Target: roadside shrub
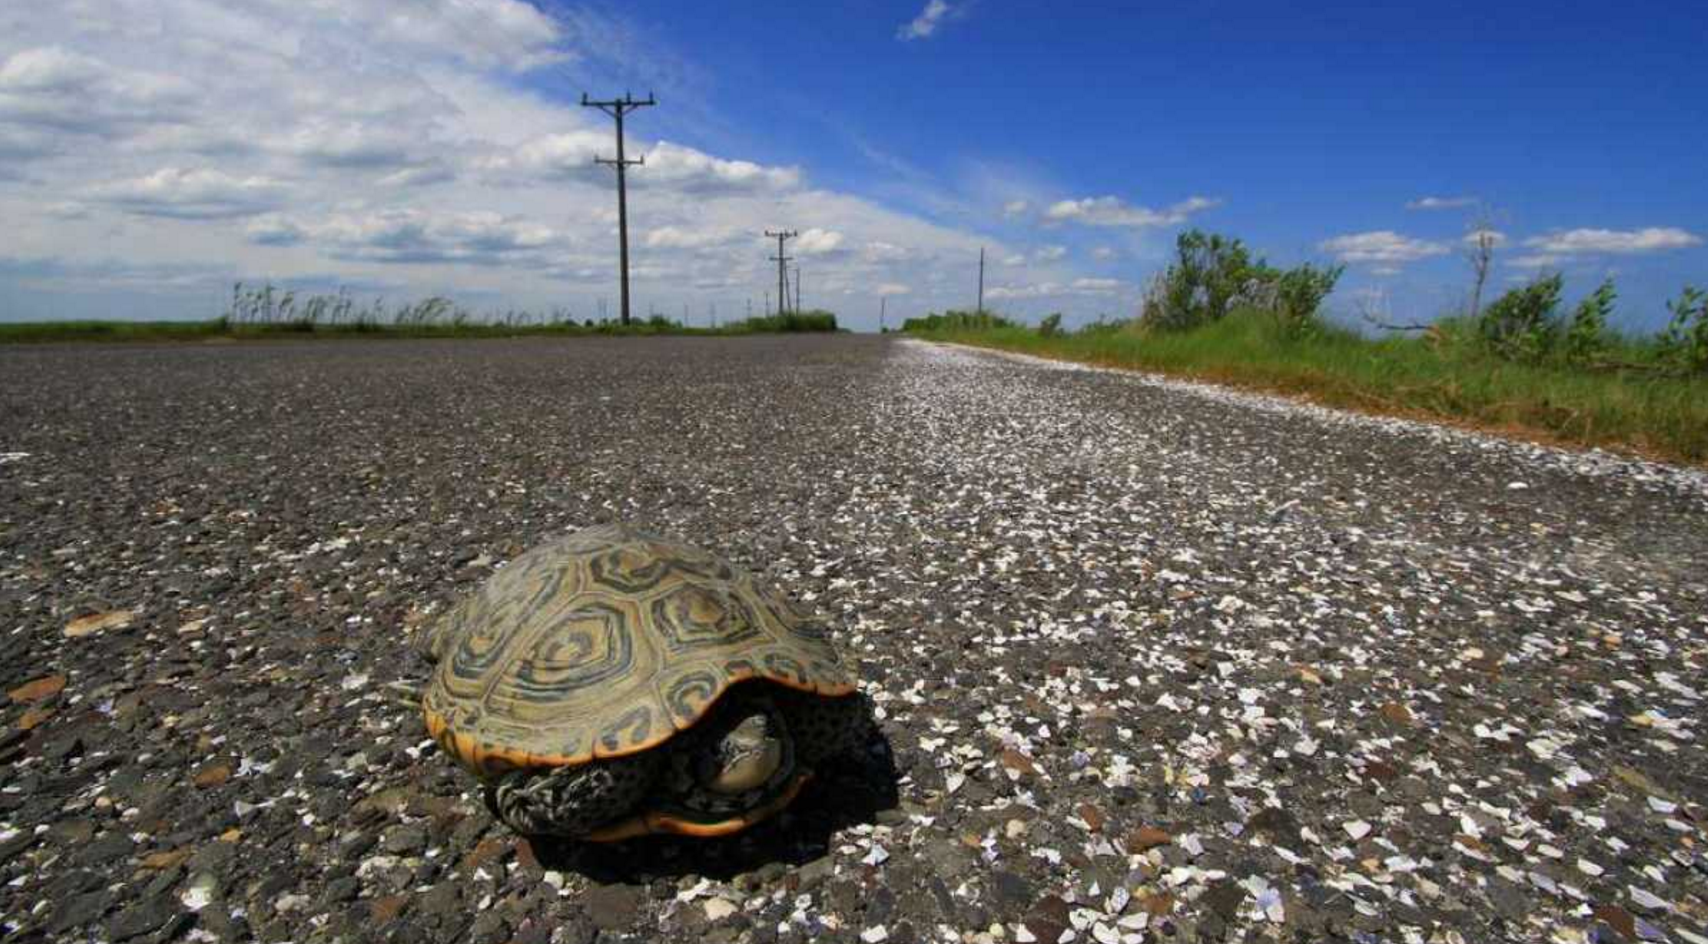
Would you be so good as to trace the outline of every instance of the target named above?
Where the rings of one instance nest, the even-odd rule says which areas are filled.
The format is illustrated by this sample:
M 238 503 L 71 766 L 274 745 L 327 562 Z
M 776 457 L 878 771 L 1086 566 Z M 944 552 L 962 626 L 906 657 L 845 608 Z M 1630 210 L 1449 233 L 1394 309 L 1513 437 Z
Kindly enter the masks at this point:
M 1191 229 L 1177 237 L 1175 261 L 1146 285 L 1136 327 L 1141 330 L 1185 331 L 1223 319 L 1233 307 L 1252 308 L 1271 315 L 1283 335 L 1296 336 L 1317 325 L 1317 312 L 1344 272 L 1344 266 L 1320 266 L 1308 263 L 1289 270 L 1278 269 L 1253 256 L 1240 240 Z
M 1269 311 L 1283 335 L 1298 336 L 1319 325 L 1318 316 L 1322 303 L 1333 290 L 1344 271 L 1344 266 L 1317 266 L 1307 263 L 1295 268 L 1279 272 L 1270 283 L 1272 291 L 1265 310 Z
M 1061 326 L 1063 317 L 1061 313 L 1057 312 L 1047 316 L 1042 320 L 1038 329 L 1041 337 L 1054 337 L 1062 334 Z
M 1708 292 L 1685 285 L 1679 298 L 1668 303 L 1667 307 L 1673 316 L 1667 328 L 1660 337 L 1661 346 L 1665 356 L 1691 371 L 1708 371 Z
M 924 332 L 958 330 L 978 330 L 1019 327 L 1014 322 L 995 314 L 986 311 L 974 312 L 951 310 L 941 314 L 930 313 L 925 316 L 906 319 L 902 327 L 903 332 Z
M 1510 290 L 1488 306 L 1480 317 L 1479 326 L 1481 336 L 1486 346 L 1497 355 L 1507 359 L 1533 362 L 1541 359 L 1553 348 L 1557 333 L 1555 313 L 1558 308 L 1563 281 L 1562 275 L 1555 273 L 1535 280 L 1527 285 Z
M 758 316 L 727 324 L 719 330 L 725 333 L 762 333 L 836 332 L 838 328 L 836 317 L 832 312 L 820 310 L 793 312 L 774 315 Z
M 1563 343 L 1565 355 L 1569 361 L 1580 364 L 1587 363 L 1602 354 L 1608 347 L 1606 324 L 1612 312 L 1616 295 L 1613 280 L 1609 278 L 1576 306 L 1564 333 Z
M 1261 261 L 1253 264 L 1249 252 L 1239 239 L 1192 229 L 1177 236 L 1175 261 L 1148 287 L 1139 318 L 1142 327 L 1158 330 L 1185 330 L 1225 317 L 1231 302 L 1247 283 L 1267 268 Z

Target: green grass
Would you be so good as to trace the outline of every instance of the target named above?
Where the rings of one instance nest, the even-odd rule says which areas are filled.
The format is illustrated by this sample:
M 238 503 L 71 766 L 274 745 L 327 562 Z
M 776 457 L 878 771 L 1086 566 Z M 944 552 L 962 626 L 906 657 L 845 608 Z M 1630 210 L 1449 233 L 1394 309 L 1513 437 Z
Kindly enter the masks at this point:
M 1323 329 L 1293 339 L 1280 334 L 1269 319 L 1252 313 L 1239 313 L 1200 328 L 1177 333 L 1144 333 L 1124 324 L 1047 337 L 1025 327 L 1003 326 L 972 330 L 940 327 L 912 333 L 917 336 L 1099 365 L 1136 368 L 1305 398 L 1319 403 L 1375 413 L 1428 418 L 1534 440 L 1607 449 L 1699 465 L 1708 464 L 1708 375 L 1685 376 L 1657 370 L 1651 345 L 1620 341 L 1609 360 L 1628 366 L 1592 369 L 1560 363 L 1526 364 L 1497 359 L 1464 336 L 1449 331 L 1432 339 L 1412 337 L 1369 339 L 1347 331 Z
M 426 323 L 378 323 L 370 321 L 333 323 L 300 320 L 264 322 L 221 319 L 205 321 L 110 321 L 0 322 L 0 343 L 95 341 L 181 341 L 239 339 L 361 337 L 380 338 L 469 338 L 535 336 L 731 336 L 766 333 L 837 332 L 835 316 L 824 311 L 750 318 L 713 328 L 685 326 L 676 322 L 660 320 L 636 320 L 626 327 L 614 321 L 589 325 L 572 322 L 524 322 L 508 324 L 450 320 Z

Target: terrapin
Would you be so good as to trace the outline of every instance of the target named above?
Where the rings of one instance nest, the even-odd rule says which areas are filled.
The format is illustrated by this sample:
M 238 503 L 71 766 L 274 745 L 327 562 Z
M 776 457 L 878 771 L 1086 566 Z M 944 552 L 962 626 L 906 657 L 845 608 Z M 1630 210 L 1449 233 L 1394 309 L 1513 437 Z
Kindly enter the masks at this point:
M 436 665 L 420 700 L 428 730 L 448 755 L 483 782 L 488 805 L 497 817 L 519 833 L 611 842 L 652 832 L 712 836 L 735 833 L 788 806 L 818 765 L 854 747 L 869 715 L 851 674 L 833 647 L 826 627 L 750 574 L 705 551 L 620 524 L 585 529 L 532 549 L 505 566 L 428 629 L 424 652 Z

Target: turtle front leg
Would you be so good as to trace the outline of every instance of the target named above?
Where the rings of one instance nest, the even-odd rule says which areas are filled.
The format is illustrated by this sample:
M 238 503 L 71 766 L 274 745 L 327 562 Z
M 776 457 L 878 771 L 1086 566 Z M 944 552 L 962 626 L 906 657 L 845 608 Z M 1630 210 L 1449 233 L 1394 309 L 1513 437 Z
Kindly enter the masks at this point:
M 633 755 L 596 761 L 574 766 L 511 771 L 488 784 L 485 793 L 486 804 L 495 817 L 517 832 L 526 835 L 550 835 L 576 840 L 630 813 L 651 790 L 662 763 L 657 751 L 647 751 Z

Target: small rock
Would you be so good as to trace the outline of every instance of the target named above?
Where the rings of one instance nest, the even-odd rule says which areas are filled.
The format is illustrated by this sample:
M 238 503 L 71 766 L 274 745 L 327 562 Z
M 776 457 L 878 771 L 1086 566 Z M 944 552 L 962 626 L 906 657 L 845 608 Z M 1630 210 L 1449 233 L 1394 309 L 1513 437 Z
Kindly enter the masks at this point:
M 1410 726 L 1414 720 L 1413 715 L 1407 706 L 1398 702 L 1388 702 L 1381 706 L 1380 713 L 1387 719 L 1396 724 Z
M 137 614 L 134 610 L 122 609 L 84 616 L 71 621 L 64 628 L 63 633 L 65 637 L 74 639 L 86 637 L 103 631 L 127 628 L 131 625 Z
M 394 895 L 373 899 L 370 905 L 370 914 L 373 922 L 378 925 L 382 925 L 391 921 L 398 917 L 408 904 L 408 897 L 403 895 Z
M 1129 853 L 1141 853 L 1157 846 L 1168 844 L 1172 842 L 1172 836 L 1162 829 L 1150 826 L 1145 826 L 1136 830 L 1128 836 L 1126 844 Z
M 14 703 L 25 703 L 39 701 L 53 696 L 64 690 L 67 680 L 64 674 L 55 674 L 34 679 L 8 691 L 8 696 Z
M 193 849 L 186 847 L 173 850 L 152 853 L 144 857 L 141 862 L 142 867 L 153 870 L 165 870 L 173 868 L 187 861 L 193 853 Z
M 201 788 L 207 788 L 221 785 L 227 782 L 233 773 L 230 764 L 217 763 L 203 767 L 194 775 L 193 780 L 194 785 Z
M 641 903 L 641 891 L 633 887 L 621 885 L 602 885 L 590 889 L 583 898 L 588 915 L 597 927 L 606 931 L 623 931 L 633 926 L 638 916 Z

